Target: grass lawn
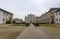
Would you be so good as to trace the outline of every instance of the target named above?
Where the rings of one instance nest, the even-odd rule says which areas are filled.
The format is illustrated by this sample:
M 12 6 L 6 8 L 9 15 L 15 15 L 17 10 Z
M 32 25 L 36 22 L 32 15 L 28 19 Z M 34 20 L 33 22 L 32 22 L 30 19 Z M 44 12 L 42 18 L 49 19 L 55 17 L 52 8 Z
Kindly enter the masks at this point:
M 14 25 L 10 25 L 13 26 L 26 26 L 26 24 L 12 24 Z
M 0 26 L 0 39 L 16 39 L 16 37 L 27 27 L 25 26 Z
M 59 27 L 55 24 L 39 24 L 39 26 L 50 27 Z
M 37 28 L 39 28 L 44 32 L 52 39 L 60 39 L 60 26 L 58 26 L 55 24 L 39 24 L 41 25 Z

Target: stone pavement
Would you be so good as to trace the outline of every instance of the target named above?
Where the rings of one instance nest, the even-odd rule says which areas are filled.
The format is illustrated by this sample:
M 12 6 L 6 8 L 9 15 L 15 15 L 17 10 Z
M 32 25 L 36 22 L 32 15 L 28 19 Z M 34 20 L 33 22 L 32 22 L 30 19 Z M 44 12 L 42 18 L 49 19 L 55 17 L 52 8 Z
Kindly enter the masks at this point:
M 42 31 L 36 27 L 32 24 L 30 24 L 30 26 L 25 29 L 16 39 L 50 39 L 48 35 L 47 35 Z

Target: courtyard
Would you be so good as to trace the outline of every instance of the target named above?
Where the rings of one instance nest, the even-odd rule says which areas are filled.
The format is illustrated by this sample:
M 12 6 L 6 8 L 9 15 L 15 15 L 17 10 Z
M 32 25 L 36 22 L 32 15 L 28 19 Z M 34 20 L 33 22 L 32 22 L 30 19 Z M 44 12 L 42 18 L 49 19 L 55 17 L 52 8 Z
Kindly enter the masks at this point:
M 17 26 L 5 25 L 0 25 L 0 39 L 16 39 L 16 37 L 27 27 L 25 26 L 19 26 L 15 25 Z
M 48 36 L 52 39 L 60 39 L 60 25 L 54 24 L 39 24 L 42 26 L 37 27 L 40 29 L 47 34 L 48 34 Z
M 29 28 L 28 31 L 26 31 L 27 33 L 25 35 L 23 34 L 24 36 L 27 34 L 28 34 L 29 36 L 28 31 L 29 31 L 29 33 L 31 33 L 32 36 L 34 36 L 34 37 L 39 37 L 38 34 L 40 35 L 41 34 L 40 29 L 44 33 L 49 37 L 49 39 L 60 39 L 60 26 L 58 26 L 56 24 L 40 24 L 40 26 L 36 27 L 34 26 L 34 27 L 33 26 L 31 26 L 31 30 Z M 24 26 L 24 25 L 21 26 L 21 25 L 15 25 L 15 26 L 14 25 L 0 25 L 0 39 L 15 39 L 20 36 L 19 35 L 23 33 L 26 28 L 30 27 L 30 26 L 27 27 L 27 26 Z M 36 34 L 37 36 L 35 36 L 32 34 L 37 32 L 37 34 Z M 39 29 L 39 31 L 38 32 L 36 31 L 36 28 L 37 28 L 37 31 Z M 34 32 L 32 32 L 32 33 L 30 31 L 33 30 Z M 35 27 L 35 28 L 34 28 Z M 38 32 L 39 32 L 39 33 Z M 43 37 L 43 36 L 42 36 Z M 23 37 L 24 38 L 24 37 Z M 40 39 L 40 38 L 39 39 Z

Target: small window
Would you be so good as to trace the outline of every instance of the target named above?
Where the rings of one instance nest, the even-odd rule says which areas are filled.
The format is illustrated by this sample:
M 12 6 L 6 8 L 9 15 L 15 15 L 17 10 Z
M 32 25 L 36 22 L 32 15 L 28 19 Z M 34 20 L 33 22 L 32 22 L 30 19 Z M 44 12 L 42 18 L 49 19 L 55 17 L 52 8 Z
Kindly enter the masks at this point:
M 7 14 L 8 16 L 8 13 Z
M 60 17 L 59 20 L 60 22 Z
M 58 19 L 55 20 L 58 22 Z
M 56 14 L 57 16 L 57 13 Z
M 5 16 L 5 11 L 4 14 Z
M 4 17 L 3 20 L 4 22 Z

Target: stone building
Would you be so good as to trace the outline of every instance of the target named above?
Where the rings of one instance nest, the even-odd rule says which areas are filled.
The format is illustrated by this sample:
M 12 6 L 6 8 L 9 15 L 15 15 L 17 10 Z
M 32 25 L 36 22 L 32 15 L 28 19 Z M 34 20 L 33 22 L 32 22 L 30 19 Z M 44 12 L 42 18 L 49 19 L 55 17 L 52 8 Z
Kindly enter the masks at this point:
M 0 8 L 0 24 L 5 24 L 9 22 L 12 23 L 13 19 L 13 14 L 7 11 Z
M 40 23 L 56 23 L 60 24 L 60 8 L 51 8 L 50 10 L 41 16 L 40 17 L 39 19 Z
M 36 16 L 32 15 L 34 14 L 30 14 L 27 16 L 25 16 L 25 22 L 28 23 L 36 23 Z

